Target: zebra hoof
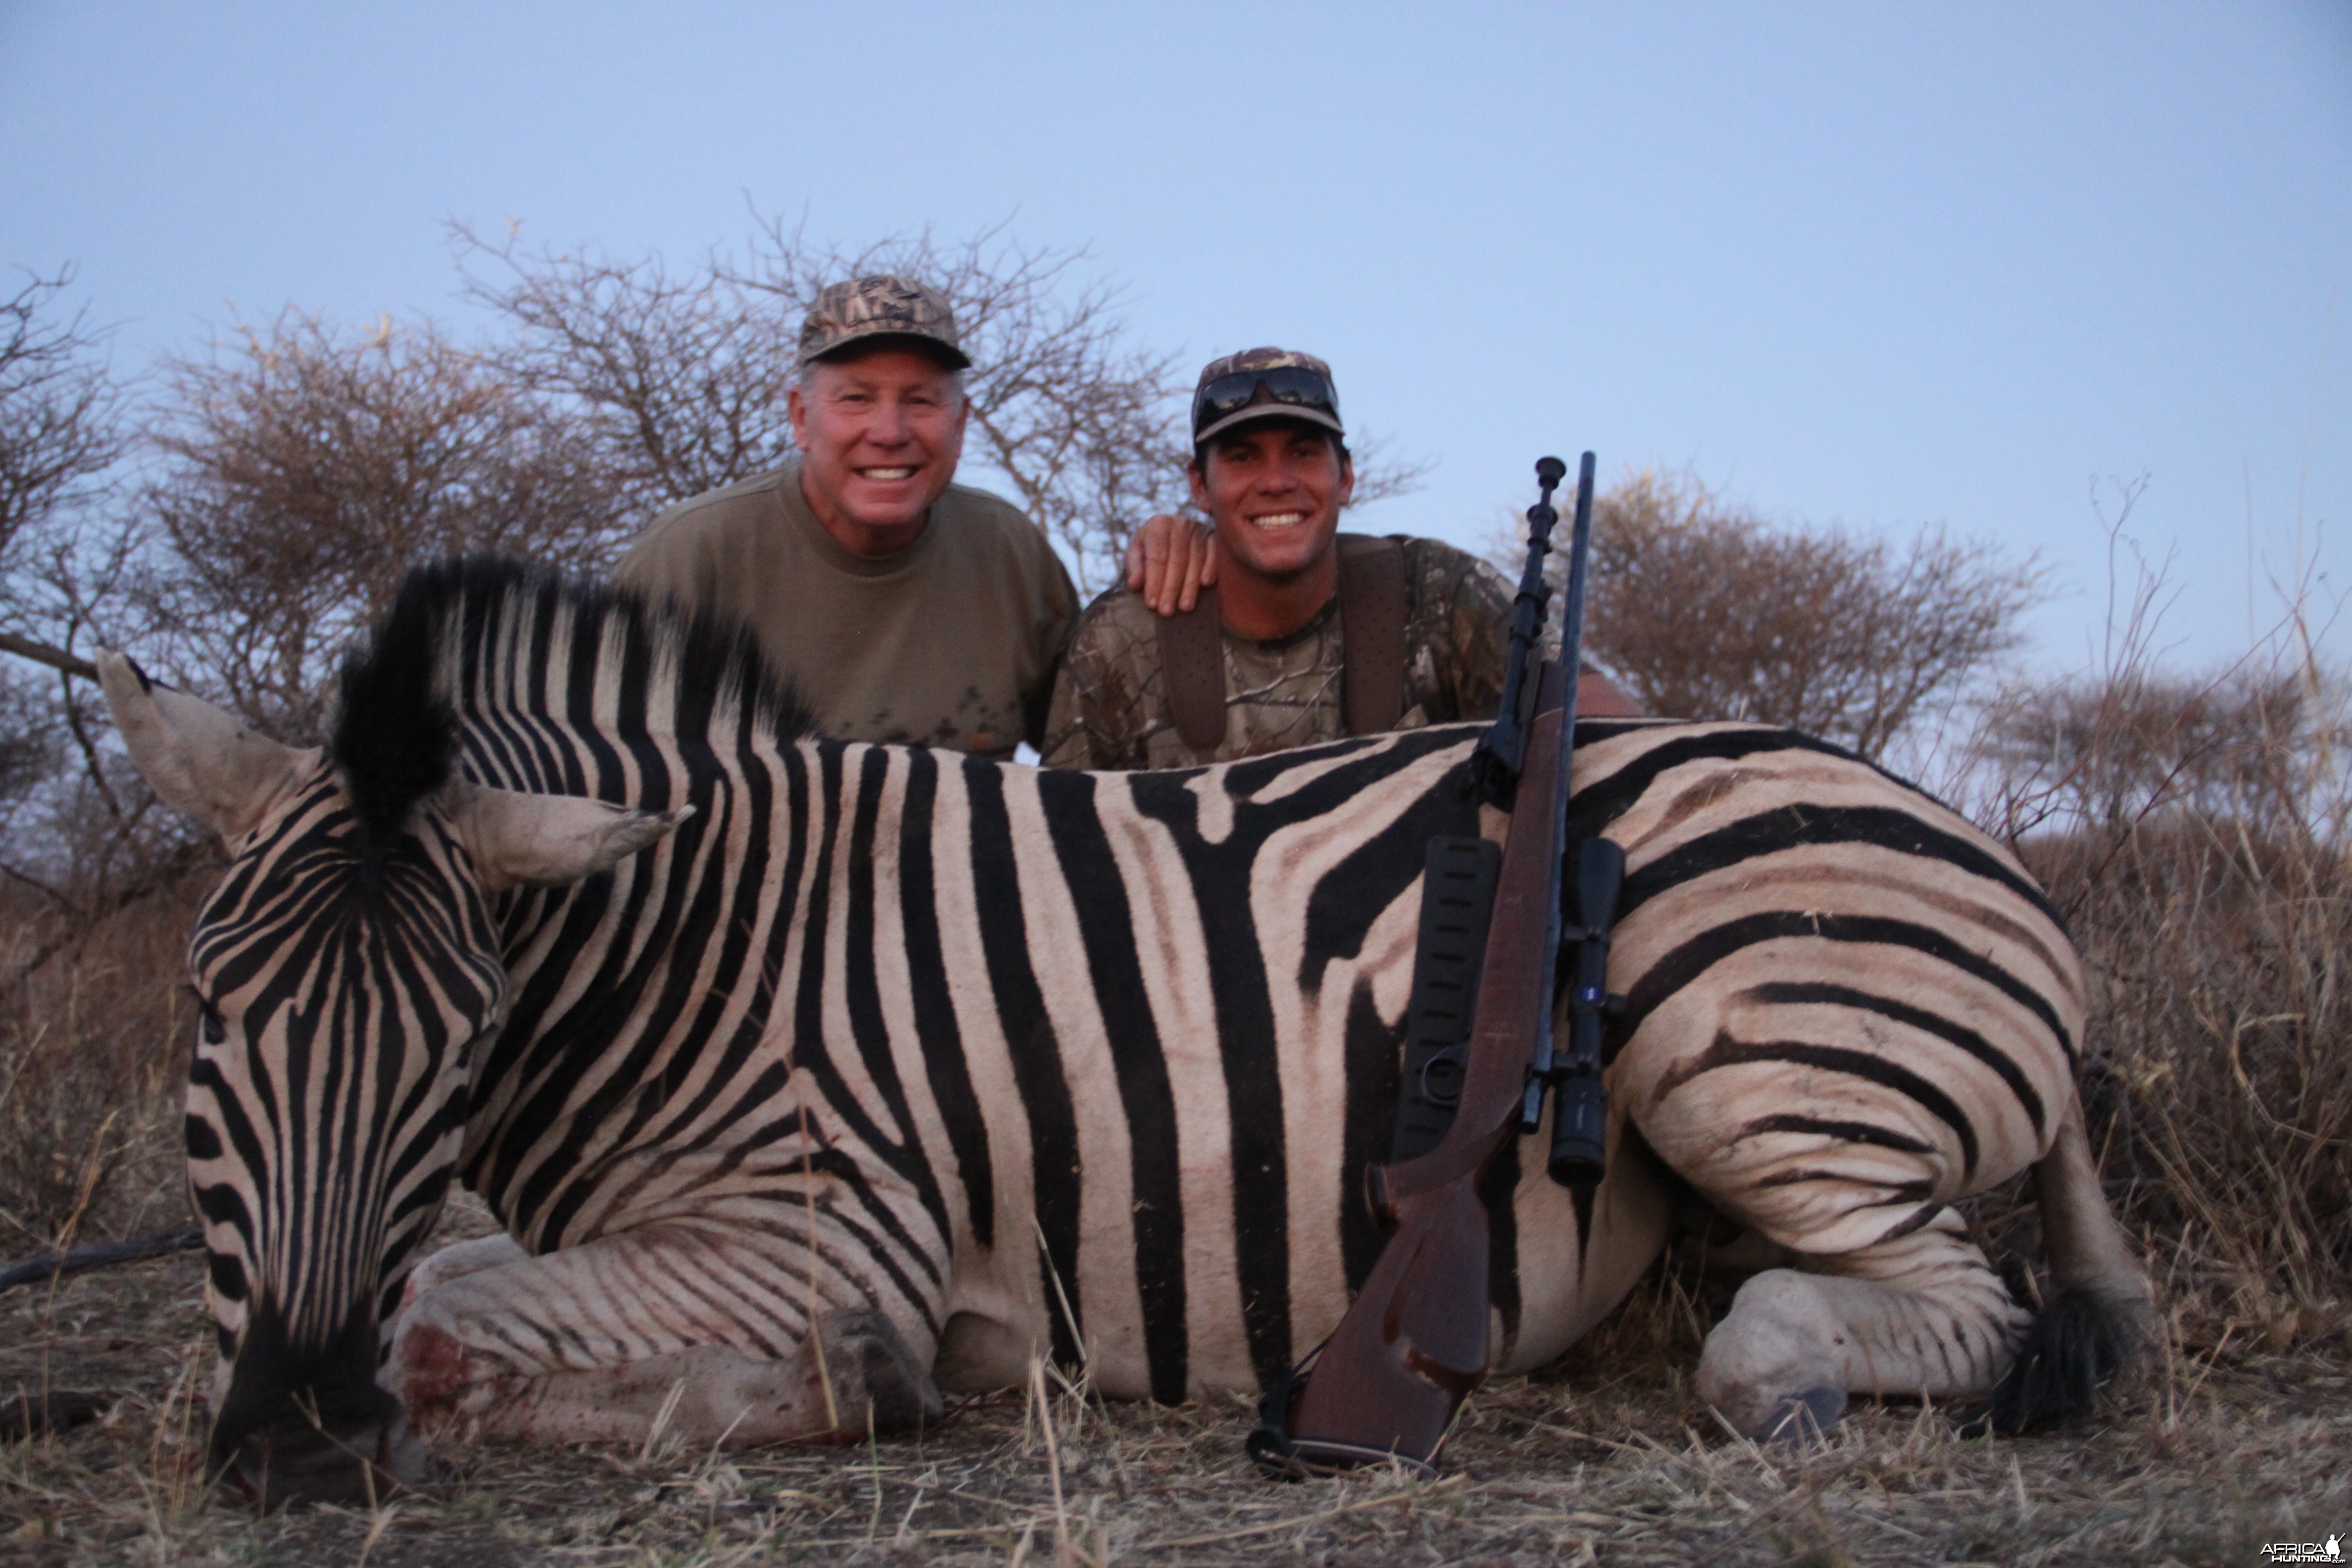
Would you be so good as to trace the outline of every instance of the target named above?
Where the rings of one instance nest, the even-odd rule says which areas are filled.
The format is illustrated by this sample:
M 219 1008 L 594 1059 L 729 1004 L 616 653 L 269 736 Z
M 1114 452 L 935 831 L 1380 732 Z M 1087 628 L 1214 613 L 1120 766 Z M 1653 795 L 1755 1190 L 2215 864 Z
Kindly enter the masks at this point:
M 939 1419 L 945 1409 L 941 1395 L 930 1374 L 887 1317 L 872 1310 L 852 1310 L 833 1313 L 818 1325 L 826 1368 L 844 1407 L 845 1429 L 858 1436 L 869 1428 L 877 1434 L 911 1429 Z
M 1839 1423 L 1849 1401 L 1846 1390 L 1833 1386 L 1816 1386 L 1782 1399 L 1772 1412 L 1766 1430 L 1748 1434 L 1760 1439 L 1800 1444 L 1822 1438 Z

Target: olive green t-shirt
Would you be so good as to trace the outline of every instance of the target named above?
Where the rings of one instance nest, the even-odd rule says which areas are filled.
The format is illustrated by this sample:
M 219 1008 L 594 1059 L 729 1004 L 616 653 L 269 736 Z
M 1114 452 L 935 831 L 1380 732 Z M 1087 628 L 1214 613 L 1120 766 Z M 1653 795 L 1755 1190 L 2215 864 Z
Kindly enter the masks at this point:
M 1004 760 L 1023 739 L 1040 744 L 1056 661 L 1078 606 L 1071 580 L 1040 529 L 1012 505 L 982 490 L 953 485 L 931 509 L 929 523 L 907 550 L 879 561 L 853 556 L 824 533 L 803 497 L 797 464 L 690 500 L 663 513 L 628 552 L 614 574 L 618 584 L 744 621 L 814 711 L 820 732 L 847 740 L 945 746 Z
M 1345 647 L 1337 595 L 1298 630 L 1274 640 L 1223 635 L 1228 729 L 1222 743 L 1197 754 L 1185 744 L 1174 725 L 1160 655 L 1160 618 L 1130 590 L 1117 586 L 1089 605 L 1071 635 L 1040 754 L 1046 766 L 1110 770 L 1184 767 L 1234 760 L 1346 736 L 1341 691 Z M 1494 716 L 1507 663 L 1508 631 L 1515 588 L 1486 563 L 1437 541 L 1393 535 L 1402 548 L 1408 595 L 1402 729 Z

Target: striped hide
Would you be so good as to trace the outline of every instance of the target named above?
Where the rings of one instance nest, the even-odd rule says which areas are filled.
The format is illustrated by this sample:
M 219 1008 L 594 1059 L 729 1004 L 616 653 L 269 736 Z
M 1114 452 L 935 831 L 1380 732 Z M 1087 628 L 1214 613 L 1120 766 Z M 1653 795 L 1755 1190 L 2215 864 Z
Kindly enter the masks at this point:
M 349 1496 L 421 1464 L 416 1433 L 467 1426 L 542 1440 L 642 1439 L 657 1418 L 690 1443 L 753 1443 L 919 1423 L 948 1389 L 1018 1382 L 1034 1352 L 1086 1363 L 1107 1393 L 1170 1400 L 1267 1384 L 1330 1330 L 1380 1250 L 1360 1184 L 1389 1137 L 1426 838 L 1506 826 L 1464 804 L 1472 726 L 1404 731 L 1181 773 L 1068 774 L 815 738 L 742 635 L 510 564 L 472 561 L 421 571 L 345 679 L 336 736 L 322 752 L 277 748 L 110 656 L 101 666 L 126 740 L 158 793 L 225 833 L 235 858 L 198 918 L 191 977 L 206 1007 L 189 1101 L 190 1182 L 205 1221 L 222 1351 L 213 1453 L 264 1495 Z M 1780 1250 L 1707 1342 L 1700 1388 L 1747 1430 L 1833 1417 L 1850 1390 L 1979 1398 L 2003 1381 L 2019 1420 L 2085 1386 L 2084 1331 L 2124 1321 L 2145 1290 L 2098 1193 L 2072 1082 L 2081 984 L 2064 932 L 2012 858 L 1931 799 L 1819 742 L 1748 725 L 1581 724 L 1575 825 L 1624 844 L 1630 869 L 1610 984 L 1632 998 L 1609 1068 L 1617 1116 L 1608 1179 L 1580 1201 L 1508 1149 L 1486 1184 L 1497 1367 L 1540 1365 L 1606 1315 L 1664 1246 L 1675 1175 Z M 2037 1163 L 2070 1338 L 2050 1350 L 1967 1239 L 1949 1205 Z M 509 1231 L 418 1260 L 451 1175 L 480 1193 Z

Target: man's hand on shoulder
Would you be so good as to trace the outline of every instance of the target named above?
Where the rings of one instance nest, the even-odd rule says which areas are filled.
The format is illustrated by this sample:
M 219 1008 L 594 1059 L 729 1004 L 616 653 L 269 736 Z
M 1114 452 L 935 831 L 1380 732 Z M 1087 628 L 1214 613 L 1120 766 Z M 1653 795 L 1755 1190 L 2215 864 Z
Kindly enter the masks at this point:
M 1132 536 L 1127 553 L 1127 583 L 1154 612 L 1165 617 L 1195 607 L 1200 587 L 1213 584 L 1216 579 L 1215 531 L 1204 524 L 1169 514 L 1156 514 Z

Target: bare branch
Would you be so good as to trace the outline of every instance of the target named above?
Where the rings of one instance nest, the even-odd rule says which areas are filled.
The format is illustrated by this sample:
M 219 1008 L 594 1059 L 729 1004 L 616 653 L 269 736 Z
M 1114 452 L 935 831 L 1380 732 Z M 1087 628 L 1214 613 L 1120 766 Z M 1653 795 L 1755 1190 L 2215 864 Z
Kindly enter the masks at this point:
M 93 681 L 99 678 L 94 665 L 66 651 L 29 638 L 0 631 L 0 650 L 48 667 L 68 675 Z
M 523 388 L 553 400 L 574 423 L 595 459 L 640 511 L 651 510 L 772 469 L 793 450 L 786 407 L 803 305 L 732 274 L 714 256 L 675 276 L 658 256 L 625 263 L 596 253 L 523 252 L 511 237 L 493 245 L 462 225 L 451 226 L 467 297 L 502 317 L 516 335 L 484 351 L 483 358 Z
M 89 489 L 120 458 L 125 447 L 122 395 L 97 356 L 105 335 L 89 326 L 86 312 L 59 323 L 47 319 L 72 277 L 65 270 L 50 278 L 33 278 L 0 305 L 0 563 L 8 561 L 18 541 Z

